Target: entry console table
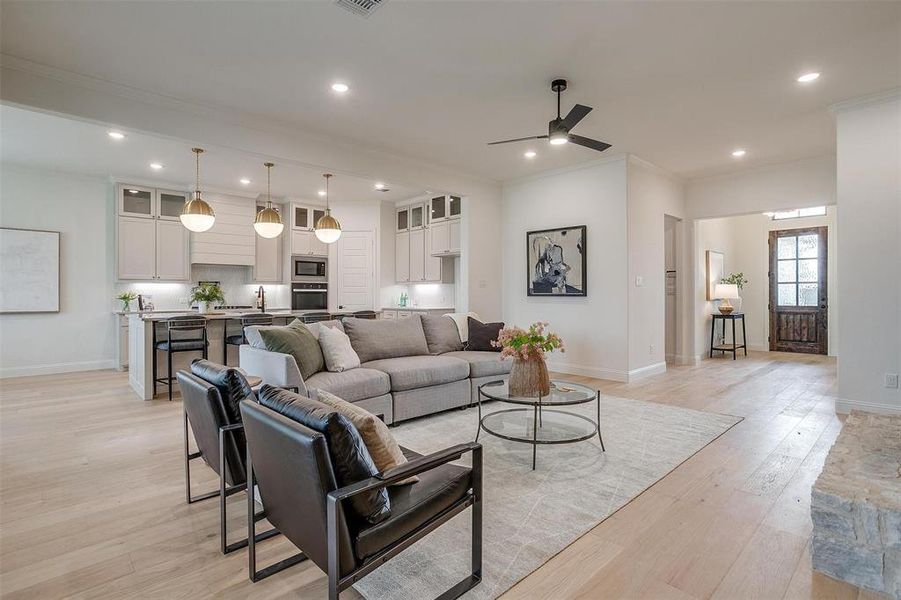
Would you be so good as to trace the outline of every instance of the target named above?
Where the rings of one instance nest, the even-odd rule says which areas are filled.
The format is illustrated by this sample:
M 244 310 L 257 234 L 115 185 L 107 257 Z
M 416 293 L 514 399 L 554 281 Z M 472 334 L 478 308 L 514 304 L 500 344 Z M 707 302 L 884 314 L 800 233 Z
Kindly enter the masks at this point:
M 743 349 L 745 357 L 747 355 L 747 351 L 744 313 L 732 313 L 730 314 L 712 313 L 710 349 L 709 357 L 713 358 L 714 350 L 723 353 L 731 352 L 735 361 L 738 349 Z M 714 344 L 716 325 L 717 320 L 722 320 L 722 329 L 723 343 L 719 345 Z M 725 344 L 726 321 L 731 321 L 732 327 L 732 344 Z M 736 332 L 736 320 L 741 320 L 742 338 L 742 343 L 737 345 Z

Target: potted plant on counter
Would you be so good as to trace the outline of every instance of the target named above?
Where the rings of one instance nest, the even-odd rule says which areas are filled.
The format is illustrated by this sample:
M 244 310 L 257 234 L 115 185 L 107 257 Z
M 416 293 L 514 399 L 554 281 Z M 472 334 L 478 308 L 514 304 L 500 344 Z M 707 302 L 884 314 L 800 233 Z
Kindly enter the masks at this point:
M 137 299 L 137 294 L 130 291 L 126 291 L 119 294 L 116 298 L 123 303 L 122 310 L 124 312 L 129 312 L 130 308 L 130 304 L 133 300 Z
M 207 314 L 212 306 L 217 302 L 221 304 L 225 301 L 224 295 L 220 286 L 215 283 L 203 283 L 192 288 L 191 293 L 191 302 L 198 304 L 198 312 L 201 314 Z
M 499 333 L 497 341 L 493 341 L 492 345 L 502 348 L 501 358 L 513 358 L 513 363 L 509 378 L 509 393 L 514 396 L 527 397 L 547 396 L 550 392 L 550 381 L 544 354 L 557 349 L 565 353 L 563 341 L 556 333 L 546 332 L 547 322 L 535 322 L 527 330 L 517 327 L 504 328 Z

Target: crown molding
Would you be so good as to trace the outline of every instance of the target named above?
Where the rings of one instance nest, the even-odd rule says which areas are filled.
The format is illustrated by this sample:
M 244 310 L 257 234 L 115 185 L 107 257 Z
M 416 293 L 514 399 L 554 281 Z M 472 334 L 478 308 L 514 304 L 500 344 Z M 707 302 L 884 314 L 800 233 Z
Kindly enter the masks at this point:
M 502 187 L 516 186 L 546 178 L 587 169 L 604 164 L 619 162 L 626 162 L 629 155 L 623 153 L 579 163 L 577 164 L 544 171 L 538 173 L 515 178 L 502 182 Z
M 831 113 L 836 114 L 859 108 L 866 106 L 880 104 L 896 100 L 901 99 L 901 87 L 896 87 L 876 93 L 850 99 L 833 104 L 829 108 Z

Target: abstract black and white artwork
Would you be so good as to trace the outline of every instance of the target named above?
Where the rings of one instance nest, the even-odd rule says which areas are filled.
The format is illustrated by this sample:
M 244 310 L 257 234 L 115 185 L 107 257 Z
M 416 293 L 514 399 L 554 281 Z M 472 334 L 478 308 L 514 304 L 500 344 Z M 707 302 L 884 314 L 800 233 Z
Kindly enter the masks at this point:
M 527 296 L 587 296 L 586 229 L 585 225 L 527 232 Z

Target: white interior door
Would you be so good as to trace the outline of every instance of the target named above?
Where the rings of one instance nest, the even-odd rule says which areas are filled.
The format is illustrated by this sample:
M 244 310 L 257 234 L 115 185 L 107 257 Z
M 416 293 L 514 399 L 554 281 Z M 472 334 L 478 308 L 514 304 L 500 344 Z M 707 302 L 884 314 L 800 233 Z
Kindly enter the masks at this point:
M 338 241 L 337 246 L 337 308 L 342 311 L 373 310 L 373 265 L 374 237 L 372 231 L 344 231 Z

